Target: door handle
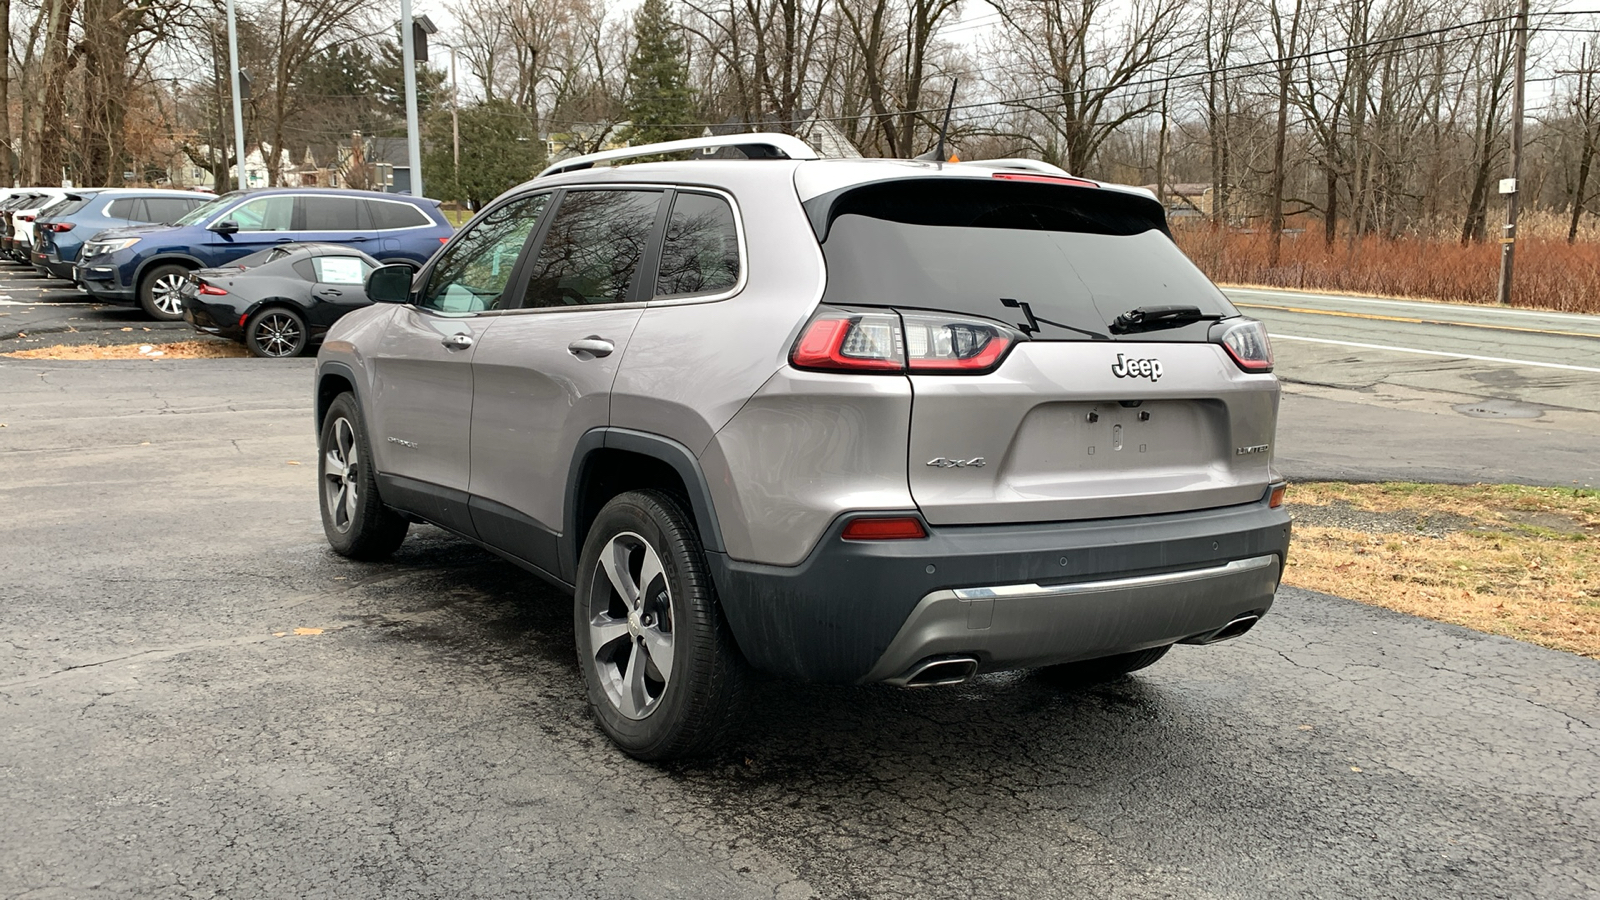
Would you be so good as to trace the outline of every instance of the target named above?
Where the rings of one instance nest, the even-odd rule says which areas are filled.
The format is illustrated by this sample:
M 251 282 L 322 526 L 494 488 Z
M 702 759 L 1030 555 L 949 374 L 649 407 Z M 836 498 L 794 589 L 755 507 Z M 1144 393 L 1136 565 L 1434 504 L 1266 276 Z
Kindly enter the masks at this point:
M 342 296 L 342 291 L 332 288 L 326 288 L 316 292 L 321 296 L 331 296 L 335 297 Z
M 474 342 L 473 338 L 470 334 L 458 333 L 446 337 L 442 340 L 442 344 L 449 349 L 453 350 L 470 348 Z
M 590 337 L 572 342 L 568 347 L 569 351 L 582 358 L 582 354 L 587 353 L 594 357 L 605 357 L 614 352 L 615 347 L 613 343 L 597 336 L 588 336 Z

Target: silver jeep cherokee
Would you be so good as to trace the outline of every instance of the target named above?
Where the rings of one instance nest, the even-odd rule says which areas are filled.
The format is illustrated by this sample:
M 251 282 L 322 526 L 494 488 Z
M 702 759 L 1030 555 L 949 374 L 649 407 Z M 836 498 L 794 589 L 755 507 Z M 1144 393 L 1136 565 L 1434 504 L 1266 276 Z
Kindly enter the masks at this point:
M 1027 159 L 945 164 L 900 160 L 824 160 L 797 138 L 763 134 L 674 142 L 565 160 L 480 212 L 420 273 L 389 266 L 372 273 L 367 293 L 380 303 L 341 319 L 322 345 L 315 378 L 323 525 L 336 552 L 367 560 L 393 553 L 414 521 L 445 527 L 574 593 L 575 645 L 600 726 L 629 754 L 654 760 L 706 751 L 731 728 L 748 668 L 806 680 L 915 686 L 956 683 L 981 672 L 1034 667 L 1072 683 L 1112 677 L 1152 664 L 1174 643 L 1207 643 L 1242 634 L 1272 605 L 1291 531 L 1271 453 L 1279 393 L 1265 330 L 1239 312 L 1172 244 L 1161 207 L 1144 191 L 1088 181 Z M 594 166 L 682 152 L 691 160 Z

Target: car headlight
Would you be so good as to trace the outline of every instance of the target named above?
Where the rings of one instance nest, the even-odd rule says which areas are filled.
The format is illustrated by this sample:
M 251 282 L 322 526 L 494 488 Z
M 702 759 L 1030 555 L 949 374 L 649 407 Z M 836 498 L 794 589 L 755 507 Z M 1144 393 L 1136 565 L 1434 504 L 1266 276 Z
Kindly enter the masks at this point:
M 85 256 L 91 256 L 115 252 L 129 248 L 138 243 L 142 239 L 136 237 L 92 242 L 84 247 Z

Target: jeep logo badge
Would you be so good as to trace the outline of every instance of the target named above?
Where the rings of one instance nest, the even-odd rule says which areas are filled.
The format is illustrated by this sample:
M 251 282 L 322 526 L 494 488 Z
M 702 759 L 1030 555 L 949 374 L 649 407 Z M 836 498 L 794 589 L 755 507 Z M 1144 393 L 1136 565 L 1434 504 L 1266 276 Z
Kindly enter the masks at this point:
M 1163 373 L 1160 361 L 1154 358 L 1138 359 L 1127 359 L 1124 354 L 1119 353 L 1117 359 L 1111 370 L 1113 375 L 1119 378 L 1148 378 L 1153 382 L 1159 380 Z

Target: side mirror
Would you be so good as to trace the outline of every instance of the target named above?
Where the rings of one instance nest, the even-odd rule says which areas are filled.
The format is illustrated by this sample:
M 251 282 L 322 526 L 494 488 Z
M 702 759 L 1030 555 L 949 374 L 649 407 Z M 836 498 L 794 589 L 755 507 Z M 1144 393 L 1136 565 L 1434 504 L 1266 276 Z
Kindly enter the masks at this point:
M 396 303 L 405 303 L 409 301 L 414 272 L 409 266 L 402 264 L 391 264 L 376 268 L 369 274 L 365 283 L 365 292 L 368 299 L 373 302 Z
M 236 221 L 229 219 L 225 219 L 214 223 L 207 229 L 213 232 L 224 235 L 230 235 L 235 234 L 240 231 L 240 227 Z

